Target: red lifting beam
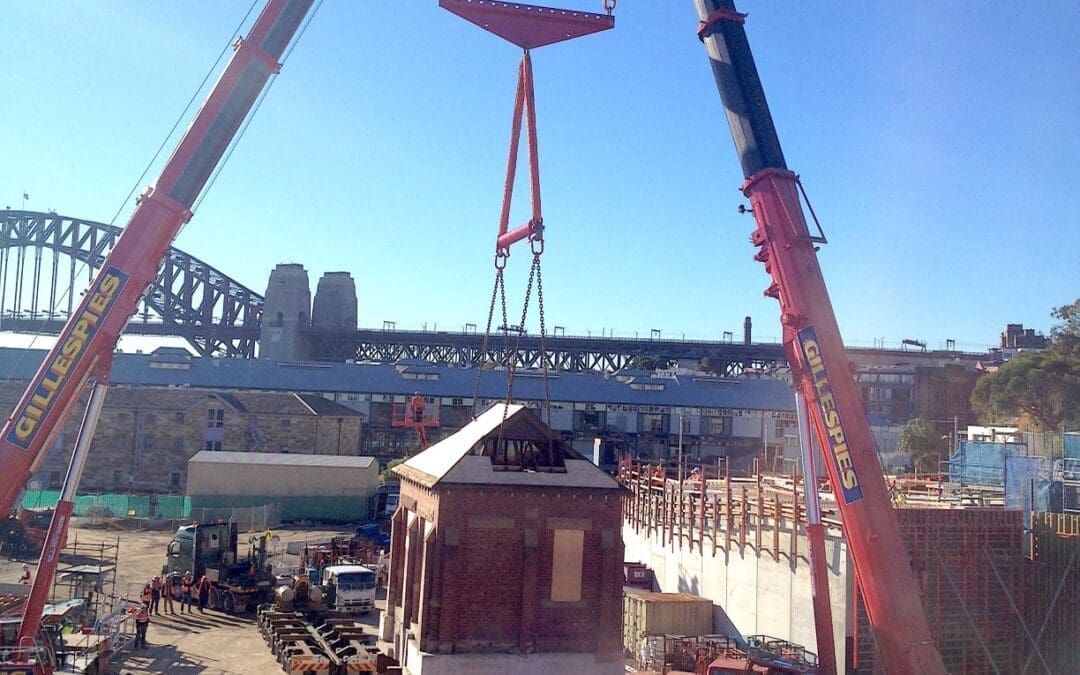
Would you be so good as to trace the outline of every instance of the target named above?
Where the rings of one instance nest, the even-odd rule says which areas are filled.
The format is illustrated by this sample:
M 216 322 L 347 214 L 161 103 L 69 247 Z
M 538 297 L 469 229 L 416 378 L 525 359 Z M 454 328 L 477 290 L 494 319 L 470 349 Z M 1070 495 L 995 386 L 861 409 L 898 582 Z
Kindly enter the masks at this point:
M 616 4 L 610 0 L 603 4 L 608 14 L 601 14 L 490 0 L 439 0 L 439 6 L 526 50 L 537 48 L 613 28 L 615 19 L 610 13 Z
M 524 52 L 520 63 L 503 200 L 496 245 L 496 261 L 504 261 L 512 244 L 528 238 L 536 254 L 543 251 L 543 232 L 533 75 L 530 53 L 531 49 L 614 28 L 614 0 L 605 0 L 603 4 L 608 14 L 600 14 L 489 0 L 439 0 L 441 7 L 522 48 Z M 529 221 L 509 231 L 509 218 L 516 172 L 523 116 L 525 120 L 529 158 L 531 213 Z

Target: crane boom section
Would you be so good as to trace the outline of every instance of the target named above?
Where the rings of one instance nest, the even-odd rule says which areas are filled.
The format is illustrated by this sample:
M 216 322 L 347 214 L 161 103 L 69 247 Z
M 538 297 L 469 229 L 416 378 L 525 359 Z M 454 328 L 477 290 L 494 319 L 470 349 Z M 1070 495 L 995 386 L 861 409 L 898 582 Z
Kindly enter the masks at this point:
M 846 354 L 816 254 L 816 245 L 824 238 L 811 235 L 800 203 L 798 177 L 787 169 L 743 27 L 744 15 L 738 14 L 731 0 L 695 0 L 701 23 L 699 34 L 707 49 L 746 180 L 741 189 L 749 199 L 757 227 L 751 240 L 760 250 L 754 258 L 763 263 L 773 282 L 765 294 L 779 299 L 785 351 L 800 391 L 806 398 L 833 489 L 877 644 L 889 673 L 945 673 L 941 657 L 932 640 L 917 581 L 890 502 L 876 448 Z
M 143 193 L 128 223 L 82 299 L 0 433 L 0 465 L 5 469 L 0 484 L 0 513 L 10 513 L 27 480 L 40 463 L 49 444 L 61 428 L 97 362 L 114 351 L 118 337 L 154 279 L 171 242 L 192 214 L 190 209 L 271 76 L 279 71 L 279 60 L 312 5 L 314 0 L 270 0 L 245 39 L 238 40 L 233 56 L 154 184 Z

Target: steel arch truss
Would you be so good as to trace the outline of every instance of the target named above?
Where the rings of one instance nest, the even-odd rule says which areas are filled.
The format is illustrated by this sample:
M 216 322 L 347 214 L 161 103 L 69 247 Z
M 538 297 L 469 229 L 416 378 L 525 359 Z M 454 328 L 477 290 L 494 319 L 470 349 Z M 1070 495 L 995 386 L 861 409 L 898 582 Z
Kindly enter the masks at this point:
M 48 213 L 10 210 L 0 211 L 0 329 L 22 332 L 57 333 L 74 308 L 78 278 L 85 276 L 87 285 L 120 235 L 120 227 Z M 172 335 L 184 337 L 200 355 L 254 356 L 264 298 L 206 263 L 178 249 L 170 248 L 162 263 L 160 272 L 125 334 Z

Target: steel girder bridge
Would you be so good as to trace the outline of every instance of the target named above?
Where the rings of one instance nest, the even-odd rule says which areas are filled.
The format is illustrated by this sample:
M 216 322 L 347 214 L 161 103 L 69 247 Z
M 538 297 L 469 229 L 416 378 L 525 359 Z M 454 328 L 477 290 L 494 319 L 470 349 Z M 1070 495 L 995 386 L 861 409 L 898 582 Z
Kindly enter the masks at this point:
M 304 333 L 312 353 L 332 355 L 339 361 L 343 356 L 361 362 L 394 363 L 403 360 L 417 360 L 467 368 L 478 363 L 514 363 L 515 367 L 525 369 L 542 369 L 546 363 L 548 369 L 569 372 L 614 372 L 648 362 L 653 364 L 679 360 L 708 360 L 710 370 L 732 377 L 752 372 L 771 374 L 789 368 L 781 344 L 768 344 L 648 339 L 599 338 L 576 336 L 547 336 L 542 347 L 539 335 L 500 334 L 489 335 L 485 351 L 484 335 L 474 333 L 361 329 L 357 331 L 328 332 L 309 330 Z
M 12 210 L 0 211 L 0 330 L 24 333 L 58 334 L 75 306 L 77 296 L 97 272 L 122 229 L 116 226 L 49 213 Z M 169 248 L 158 277 L 146 295 L 139 311 L 124 330 L 128 334 L 184 337 L 199 354 L 254 357 L 263 304 L 262 296 L 202 261 L 178 249 Z

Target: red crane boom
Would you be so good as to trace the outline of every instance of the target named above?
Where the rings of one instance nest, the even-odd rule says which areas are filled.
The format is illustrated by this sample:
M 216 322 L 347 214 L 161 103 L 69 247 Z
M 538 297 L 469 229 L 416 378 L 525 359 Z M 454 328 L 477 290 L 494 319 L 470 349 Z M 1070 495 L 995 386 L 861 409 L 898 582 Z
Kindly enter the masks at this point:
M 280 70 L 278 61 L 314 0 L 270 0 L 245 40 L 238 40 L 232 59 L 155 182 L 141 196 L 131 218 L 82 299 L 0 433 L 0 465 L 5 468 L 0 484 L 0 513 L 10 513 L 27 480 L 43 459 L 43 451 L 64 423 L 98 360 L 113 353 L 118 337 L 157 274 L 163 258 L 182 225 L 193 216 L 190 210 L 269 78 Z
M 942 659 L 932 639 L 916 578 L 890 502 L 876 448 L 846 354 L 816 254 L 816 246 L 825 241 L 820 231 L 811 234 L 801 207 L 798 175 L 788 171 L 743 26 L 745 16 L 737 12 L 732 0 L 694 0 L 701 21 L 697 35 L 705 44 L 746 180 L 741 189 L 750 202 L 756 226 L 750 240 L 760 249 L 754 258 L 763 263 L 773 282 L 765 292 L 780 302 L 784 349 L 798 388 L 806 398 L 833 489 L 877 644 L 890 673 L 945 673 Z
M 28 663 L 46 598 L 53 579 L 83 465 L 103 399 L 112 355 L 120 334 L 150 286 L 173 239 L 193 214 L 190 210 L 271 76 L 280 71 L 279 60 L 313 4 L 313 0 L 270 0 L 245 39 L 237 40 L 233 57 L 153 185 L 142 194 L 128 224 L 103 263 L 91 285 L 0 432 L 0 465 L 5 469 L 0 481 L 0 513 L 9 513 L 47 448 L 66 420 L 91 376 L 98 377 L 72 459 L 62 496 L 55 512 L 19 630 L 17 661 Z M 32 672 L 47 674 L 48 667 L 38 664 Z

